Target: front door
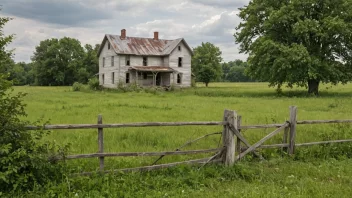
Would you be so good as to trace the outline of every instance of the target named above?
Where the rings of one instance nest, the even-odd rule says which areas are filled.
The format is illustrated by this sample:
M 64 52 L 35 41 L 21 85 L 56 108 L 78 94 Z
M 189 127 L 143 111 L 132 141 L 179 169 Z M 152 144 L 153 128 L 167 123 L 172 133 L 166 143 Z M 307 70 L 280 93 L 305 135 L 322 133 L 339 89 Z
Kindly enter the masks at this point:
M 156 76 L 156 86 L 161 86 L 161 75 L 159 72 Z

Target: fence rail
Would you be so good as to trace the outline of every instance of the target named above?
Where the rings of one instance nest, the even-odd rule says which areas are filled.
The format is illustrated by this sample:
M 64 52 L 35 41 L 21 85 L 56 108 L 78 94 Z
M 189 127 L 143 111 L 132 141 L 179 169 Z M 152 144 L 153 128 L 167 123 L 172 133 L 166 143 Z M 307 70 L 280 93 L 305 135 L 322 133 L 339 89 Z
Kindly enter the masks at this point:
M 294 106 L 290 106 L 290 119 L 284 123 L 277 124 L 241 125 L 242 117 L 235 111 L 225 110 L 223 118 L 223 121 L 185 122 L 155 122 L 135 123 L 103 124 L 103 119 L 101 115 L 98 116 L 97 124 L 67 124 L 36 126 L 26 126 L 26 130 L 47 130 L 60 129 L 64 130 L 75 129 L 97 129 L 98 149 L 98 153 L 71 155 L 61 158 L 56 158 L 56 160 L 69 160 L 87 158 L 99 158 L 99 169 L 101 173 L 124 172 L 150 170 L 175 166 L 181 164 L 206 164 L 214 162 L 220 162 L 226 165 L 231 165 L 242 158 L 248 153 L 252 153 L 261 159 L 264 159 L 256 149 L 277 148 L 286 149 L 288 154 L 293 155 L 296 147 L 336 143 L 352 142 L 352 139 L 323 141 L 318 142 L 298 143 L 295 142 L 296 136 L 297 125 L 316 124 L 347 123 L 352 123 L 352 119 L 344 120 L 307 120 L 297 121 L 297 108 Z M 134 152 L 104 153 L 104 128 L 118 128 L 141 127 L 170 127 L 173 126 L 222 126 L 224 131 L 208 134 L 190 141 L 173 151 L 153 152 Z M 130 157 L 133 156 L 161 156 L 150 166 L 132 168 L 128 168 L 115 170 L 104 170 L 104 161 L 105 157 Z M 219 135 L 222 134 L 222 146 L 219 148 L 196 150 L 180 151 L 185 147 L 193 143 L 212 135 Z M 201 154 L 203 153 L 216 153 L 212 157 L 157 165 L 155 164 L 165 156 L 174 155 L 182 155 Z M 275 128 L 275 130 L 267 135 L 257 142 L 251 145 L 242 135 L 244 129 L 262 129 L 265 128 Z M 281 144 L 263 145 L 265 141 L 277 135 L 283 130 L 283 140 Z M 92 173 L 80 173 L 83 175 L 88 175 Z

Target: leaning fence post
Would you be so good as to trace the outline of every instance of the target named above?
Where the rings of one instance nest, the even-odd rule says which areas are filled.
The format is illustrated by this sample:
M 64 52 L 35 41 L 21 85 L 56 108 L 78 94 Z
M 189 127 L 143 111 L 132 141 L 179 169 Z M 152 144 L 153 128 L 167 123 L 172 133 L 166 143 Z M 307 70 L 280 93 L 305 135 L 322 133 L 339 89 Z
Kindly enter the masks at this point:
M 241 152 L 241 141 L 239 137 L 237 137 L 236 147 L 236 151 L 238 154 L 239 156 Z M 238 115 L 237 118 L 237 128 L 239 132 L 241 132 L 240 125 L 241 127 L 242 116 Z
M 98 153 L 104 153 L 104 149 L 103 132 L 103 128 L 98 128 Z M 104 157 L 99 157 L 99 165 L 100 171 L 103 171 L 104 169 Z M 101 124 L 103 123 L 102 119 L 102 115 L 98 115 L 98 122 L 96 123 Z
M 294 154 L 295 144 L 296 131 L 297 113 L 297 107 L 295 106 L 290 106 L 290 127 L 289 142 L 289 146 L 288 151 L 290 155 Z
M 235 111 L 225 110 L 224 113 L 223 121 L 227 123 L 224 126 L 222 135 L 223 139 L 223 145 L 225 148 L 225 150 L 222 159 L 223 163 L 227 166 L 230 166 L 234 164 L 235 158 L 235 149 L 234 134 L 230 129 L 230 124 L 237 129 L 237 114 Z

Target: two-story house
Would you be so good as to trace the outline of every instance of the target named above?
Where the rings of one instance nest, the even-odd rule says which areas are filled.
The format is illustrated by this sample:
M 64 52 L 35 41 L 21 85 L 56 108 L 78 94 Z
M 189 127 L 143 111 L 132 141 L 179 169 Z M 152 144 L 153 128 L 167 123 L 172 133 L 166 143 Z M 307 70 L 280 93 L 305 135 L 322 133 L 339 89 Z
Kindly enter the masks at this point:
M 169 86 L 173 84 L 182 87 L 187 87 L 191 86 L 191 58 L 193 53 L 192 50 L 183 38 L 172 40 L 159 39 L 159 32 L 154 32 L 154 38 L 148 38 L 130 37 L 126 36 L 126 29 L 121 30 L 121 35 L 105 35 L 98 53 L 99 59 L 99 80 L 101 85 L 110 88 L 117 88 L 116 84 L 120 82 L 128 84 L 131 83 L 136 83 L 141 86 Z

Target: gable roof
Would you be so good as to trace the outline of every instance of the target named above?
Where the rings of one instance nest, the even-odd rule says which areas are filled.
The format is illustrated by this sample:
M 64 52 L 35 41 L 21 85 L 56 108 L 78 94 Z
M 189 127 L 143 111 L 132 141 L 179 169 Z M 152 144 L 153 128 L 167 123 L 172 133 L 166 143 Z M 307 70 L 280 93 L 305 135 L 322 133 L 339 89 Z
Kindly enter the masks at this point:
M 171 54 L 174 49 L 179 45 L 182 41 L 192 55 L 193 53 L 192 49 L 188 45 L 183 38 L 172 40 L 165 40 L 161 39 L 155 40 L 152 38 L 128 37 L 121 39 L 119 35 L 112 35 L 106 34 L 98 52 L 98 56 L 99 56 L 104 46 L 106 41 L 109 41 L 112 47 L 117 54 L 140 55 L 163 56 Z

